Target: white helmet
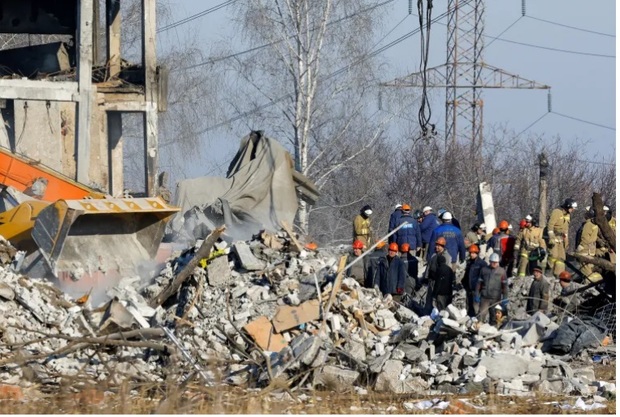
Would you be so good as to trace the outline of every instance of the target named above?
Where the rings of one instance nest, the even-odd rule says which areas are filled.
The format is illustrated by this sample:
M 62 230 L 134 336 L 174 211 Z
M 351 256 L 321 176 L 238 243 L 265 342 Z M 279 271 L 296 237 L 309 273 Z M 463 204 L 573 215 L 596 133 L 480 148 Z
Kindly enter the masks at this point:
M 508 226 L 508 230 L 513 230 L 513 228 L 512 224 L 509 224 Z
M 525 219 L 527 222 L 531 222 L 533 219 L 531 215 L 529 214 L 527 215 L 526 215 Z
M 492 262 L 499 262 L 500 260 L 499 254 L 496 253 L 492 253 L 489 258 L 489 261 Z
M 364 211 L 364 213 L 367 217 L 368 216 L 372 215 L 373 211 L 370 209 L 368 209 Z
M 481 229 L 484 231 L 486 231 L 486 225 L 485 223 L 481 223 L 479 227 Z
M 402 207 L 402 203 L 397 203 L 395 206 L 395 210 L 400 208 Z
M 433 210 L 432 207 L 429 206 L 425 206 L 422 210 L 423 213 L 426 213 L 427 211 L 429 212 Z
M 609 211 L 609 207 L 608 206 L 604 206 L 603 208 L 604 212 L 605 212 Z
M 454 219 L 453 218 L 451 213 L 449 212 L 445 212 L 442 216 L 441 218 L 445 221 L 450 220 Z
M 590 207 L 592 206 L 585 206 L 585 211 L 588 212 L 590 211 Z

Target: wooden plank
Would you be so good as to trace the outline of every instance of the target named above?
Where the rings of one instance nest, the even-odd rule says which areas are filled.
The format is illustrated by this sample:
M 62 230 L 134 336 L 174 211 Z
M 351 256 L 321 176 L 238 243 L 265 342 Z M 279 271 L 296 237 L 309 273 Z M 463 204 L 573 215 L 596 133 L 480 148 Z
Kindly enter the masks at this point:
M 56 82 L 41 80 L 13 79 L 0 79 L 0 99 L 13 99 L 30 100 L 75 102 L 78 98 L 78 82 L 66 82 L 60 81 Z
M 297 252 L 300 252 L 304 249 L 294 235 L 292 231 L 287 222 L 283 220 L 282 222 L 281 220 L 281 225 L 288 235 L 293 243 Z
M 90 123 L 92 110 L 91 106 L 92 94 L 92 36 L 93 0 L 80 0 L 79 4 L 78 57 L 78 69 L 77 67 L 79 98 L 77 108 L 77 181 L 85 184 L 89 184 L 90 149 Z
M 343 255 L 340 259 L 336 279 L 335 279 L 331 294 L 325 309 L 323 314 L 326 315 L 330 310 L 340 289 L 345 272 L 344 267 L 346 266 L 347 256 Z M 325 318 L 323 320 L 325 323 Z

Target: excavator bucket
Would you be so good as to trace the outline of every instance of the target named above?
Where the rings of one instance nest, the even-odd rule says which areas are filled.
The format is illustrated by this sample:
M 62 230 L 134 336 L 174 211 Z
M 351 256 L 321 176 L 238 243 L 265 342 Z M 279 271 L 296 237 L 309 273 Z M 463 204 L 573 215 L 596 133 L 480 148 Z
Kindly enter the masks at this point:
M 152 198 L 59 200 L 45 208 L 38 215 L 31 235 L 48 266 L 59 282 L 62 290 L 75 297 L 93 290 L 100 293 L 106 289 L 117 284 L 121 278 L 138 276 L 140 265 L 155 258 L 164 233 L 166 224 L 179 209 L 168 205 L 159 197 Z

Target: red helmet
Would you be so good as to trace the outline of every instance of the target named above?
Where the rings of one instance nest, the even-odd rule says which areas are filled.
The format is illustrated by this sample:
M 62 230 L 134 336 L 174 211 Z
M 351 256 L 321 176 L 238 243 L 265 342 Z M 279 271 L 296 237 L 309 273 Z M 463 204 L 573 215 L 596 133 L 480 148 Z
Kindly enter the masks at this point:
M 528 222 L 524 219 L 522 219 L 519 224 L 520 228 L 522 229 L 526 227 L 527 223 Z
M 496 227 L 496 228 L 493 229 L 492 234 L 495 235 L 499 233 L 500 231 L 500 229 Z
M 446 245 L 446 241 L 444 237 L 438 237 L 435 242 L 436 245 L 440 245 L 445 247 Z
M 500 230 L 504 230 L 504 231 L 508 229 L 509 228 L 509 224 L 506 220 L 502 220 L 501 222 L 500 220 L 499 226 L 498 226 Z
M 570 282 L 571 280 L 571 276 L 570 272 L 566 271 L 562 271 L 559 275 L 559 280 L 562 281 Z
M 393 251 L 398 252 L 399 248 L 397 243 L 395 242 L 391 242 L 388 248 L 389 251 Z
M 468 251 L 471 253 L 479 253 L 480 251 L 479 247 L 475 244 L 473 244 L 469 246 Z
M 410 248 L 410 247 L 409 243 L 403 243 L 400 247 L 400 252 L 407 253 L 405 252 L 409 252 Z
M 361 241 L 357 240 L 355 240 L 352 245 L 352 248 L 355 249 L 363 249 L 364 245 Z

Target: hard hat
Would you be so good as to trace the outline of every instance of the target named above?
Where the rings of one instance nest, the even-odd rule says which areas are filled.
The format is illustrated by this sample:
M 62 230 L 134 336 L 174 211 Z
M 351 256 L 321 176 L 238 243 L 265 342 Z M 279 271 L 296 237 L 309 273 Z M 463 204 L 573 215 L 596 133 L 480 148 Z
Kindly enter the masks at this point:
M 508 226 L 508 230 L 513 230 L 513 228 L 512 224 L 509 224 Z
M 492 234 L 494 235 L 499 233 L 500 231 L 500 229 L 496 227 L 496 228 L 493 229 Z
M 432 211 L 433 210 L 432 207 L 428 206 L 425 206 L 422 210 L 423 214 L 424 213 L 428 211 Z
M 453 218 L 451 213 L 446 211 L 446 213 L 445 211 L 441 217 L 444 221 L 452 220 L 452 218 Z
M 528 222 L 531 222 L 533 218 L 530 214 L 529 214 L 525 216 L 525 220 Z
M 481 229 L 484 231 L 486 231 L 486 225 L 485 223 L 481 223 L 479 227 Z
M 509 226 L 508 222 L 505 220 L 503 220 L 499 222 L 498 228 L 501 230 L 507 230 Z
M 526 219 L 522 219 L 519 224 L 519 226 L 521 229 L 525 227 L 526 227 L 527 223 L 527 220 Z
M 395 242 L 391 242 L 388 248 L 389 251 L 393 251 L 398 252 L 399 248 L 397 243 Z
M 355 240 L 352 245 L 352 248 L 355 249 L 363 249 L 363 243 L 359 240 Z
M 489 258 L 489 261 L 492 262 L 499 262 L 500 260 L 499 254 L 496 253 L 492 253 Z
M 495 310 L 500 311 L 501 311 L 503 314 L 504 310 L 501 304 L 497 304 L 494 308 Z
M 407 253 L 405 252 L 409 252 L 410 248 L 410 247 L 409 243 L 403 243 L 400 247 L 400 252 Z
M 591 206 L 585 206 L 585 211 L 588 212 L 590 211 Z
M 566 198 L 562 206 L 564 208 L 568 210 L 569 208 L 577 209 L 577 203 L 574 199 L 570 198 Z
M 468 251 L 471 253 L 479 253 L 480 251 L 479 247 L 475 244 L 473 244 L 469 246 Z
M 386 246 L 386 241 L 382 240 L 378 242 L 377 243 L 376 248 L 381 249 Z
M 603 208 L 604 212 L 605 212 L 609 211 L 609 207 L 605 205 Z
M 445 247 L 446 245 L 446 241 L 444 237 L 438 237 L 435 242 L 436 245 L 439 245 Z
M 405 211 L 410 211 L 411 209 L 410 205 L 408 204 L 403 204 L 402 206 L 402 210 Z
M 395 210 L 401 208 L 402 206 L 402 204 L 401 203 L 397 203 L 395 206 Z
M 558 278 L 559 278 L 560 281 L 570 282 L 572 278 L 571 273 L 565 270 L 560 273 Z

